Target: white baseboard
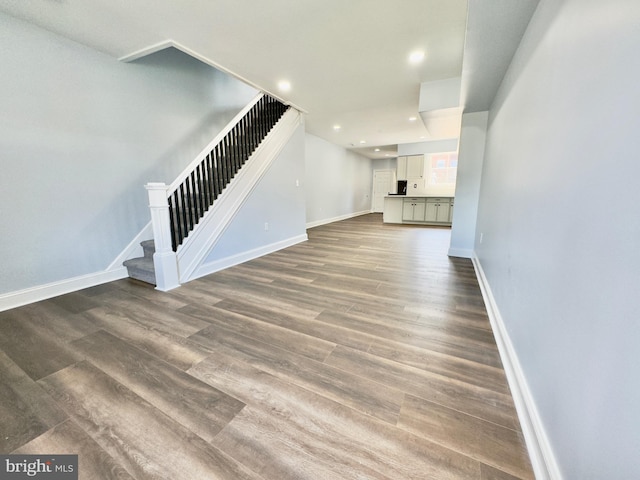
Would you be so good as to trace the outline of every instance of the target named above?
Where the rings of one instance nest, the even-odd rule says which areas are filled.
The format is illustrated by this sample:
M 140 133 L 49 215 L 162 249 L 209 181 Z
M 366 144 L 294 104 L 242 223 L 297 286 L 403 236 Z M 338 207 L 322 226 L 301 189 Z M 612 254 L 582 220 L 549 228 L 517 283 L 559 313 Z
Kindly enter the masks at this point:
M 472 259 L 474 255 L 474 254 L 473 250 L 468 249 L 454 248 L 450 248 L 447 255 L 451 257 L 456 257 Z
M 228 257 L 204 264 L 198 267 L 190 279 L 191 280 L 205 276 L 248 261 L 277 251 L 308 240 L 307 234 L 297 236 L 264 246 Z
M 327 224 L 348 219 L 367 214 L 372 213 L 371 209 L 363 211 L 347 214 L 335 217 L 321 220 L 307 223 L 306 226 L 307 229 Z
M 499 310 L 479 260 L 474 252 L 472 259 L 476 274 L 502 361 L 524 435 L 532 466 L 537 480 L 563 480 L 551 446 L 523 371 Z
M 125 267 L 121 267 L 109 270 L 71 278 L 0 295 L 0 311 L 3 311 L 18 307 L 68 293 L 128 277 L 127 270 Z

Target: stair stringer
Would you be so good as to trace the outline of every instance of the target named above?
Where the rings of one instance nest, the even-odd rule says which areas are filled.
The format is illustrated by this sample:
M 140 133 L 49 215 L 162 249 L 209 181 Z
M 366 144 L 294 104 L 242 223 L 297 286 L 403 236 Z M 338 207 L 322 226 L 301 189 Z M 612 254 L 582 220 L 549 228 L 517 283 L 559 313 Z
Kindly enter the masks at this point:
M 183 244 L 179 246 L 176 253 L 180 283 L 185 283 L 196 278 L 195 273 L 213 249 L 226 229 L 272 163 L 286 145 L 302 121 L 301 113 L 293 108 L 289 108 L 280 119 L 224 190 L 222 194 L 214 203 L 211 209 L 202 217 L 194 230 L 189 233 Z

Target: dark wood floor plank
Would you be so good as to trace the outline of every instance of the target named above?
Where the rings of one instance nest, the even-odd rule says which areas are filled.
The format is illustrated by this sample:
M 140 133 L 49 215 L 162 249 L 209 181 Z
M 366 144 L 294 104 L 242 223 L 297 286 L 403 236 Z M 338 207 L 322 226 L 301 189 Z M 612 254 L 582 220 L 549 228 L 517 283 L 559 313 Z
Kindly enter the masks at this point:
M 263 307 L 241 299 L 234 298 L 225 300 L 217 304 L 216 308 L 285 328 L 297 332 L 315 337 L 336 344 L 340 343 L 353 348 L 366 350 L 377 337 L 341 327 L 316 321 L 314 317 L 301 317 L 290 315 L 281 311 L 275 312 L 269 308 Z
M 134 347 L 106 332 L 102 331 L 73 342 L 73 346 L 93 364 L 167 415 L 192 431 L 207 441 L 211 441 L 222 428 L 244 407 L 243 403 L 217 390 L 174 367 Z
M 57 303 L 55 298 L 31 304 L 12 310 L 0 314 L 0 323 L 2 318 L 11 318 L 22 324 L 28 324 L 34 328 L 44 332 L 50 338 L 62 343 L 66 343 L 95 332 L 100 329 L 86 320 L 85 316 L 81 313 L 69 313 L 74 308 L 69 304 L 66 308 L 62 307 Z M 82 298 L 81 294 L 68 298 L 65 302 L 72 302 L 71 298 Z M 93 302 L 92 308 L 96 308 L 100 304 Z
M 272 291 L 280 293 L 288 299 L 311 305 L 320 309 L 320 312 L 329 309 L 335 311 L 349 311 L 360 298 L 355 298 L 351 295 L 343 290 L 327 288 L 317 285 L 302 285 L 290 279 L 281 279 L 279 278 L 274 280 L 271 286 Z M 402 306 L 398 305 L 397 309 L 398 313 L 402 311 Z M 389 308 L 393 308 L 394 304 L 391 304 Z
M 171 292 L 163 292 L 156 290 L 154 286 L 134 279 L 127 278 L 111 282 L 114 287 L 114 291 L 95 297 L 104 303 L 104 299 L 108 302 L 117 299 L 134 297 L 151 303 L 166 310 L 176 310 L 188 304 L 184 300 L 171 294 Z
M 491 330 L 491 326 L 486 311 L 482 313 L 474 313 L 457 310 L 452 311 L 447 309 L 443 309 L 438 306 L 431 304 L 424 304 L 407 302 L 404 309 L 408 313 L 412 313 L 418 315 L 422 319 L 432 320 L 436 321 L 441 320 L 445 320 L 453 325 L 472 327 L 480 329 Z
M 348 314 L 372 323 L 401 330 L 408 330 L 412 333 L 417 332 L 424 336 L 445 336 L 453 339 L 458 338 L 465 341 L 482 342 L 491 350 L 495 350 L 495 340 L 486 315 L 474 321 L 461 320 L 461 315 L 442 311 L 438 314 L 424 315 L 418 314 L 406 308 L 397 313 L 393 310 L 387 310 L 376 304 L 356 304 L 349 310 Z
M 347 311 L 352 310 L 354 306 L 359 305 L 363 308 L 367 306 L 374 305 L 380 309 L 395 314 L 401 315 L 404 310 L 404 305 L 393 298 L 379 294 L 374 291 L 368 291 L 364 289 L 348 289 L 341 286 L 335 286 L 329 283 L 315 283 L 312 285 L 299 285 L 289 280 L 281 279 L 276 279 L 273 283 L 278 286 L 286 288 L 294 289 L 304 295 L 311 296 L 315 296 L 322 301 L 316 304 L 324 310 L 329 309 L 337 311 Z M 335 304 L 339 308 L 334 308 Z
M 182 308 L 181 312 L 207 320 L 211 325 L 191 336 L 190 338 L 202 344 L 201 338 L 215 338 L 219 328 L 227 330 L 247 337 L 256 339 L 306 357 L 320 361 L 324 360 L 335 347 L 334 343 L 281 327 L 256 320 L 224 310 L 213 308 L 205 309 L 195 306 L 189 306 Z
M 313 318 L 323 309 L 312 306 L 310 306 L 298 301 L 293 301 L 273 294 L 270 284 L 258 282 L 248 279 L 237 278 L 225 271 L 218 274 L 208 282 L 208 286 L 219 295 L 226 299 L 239 299 L 259 305 L 274 311 L 274 313 L 281 312 L 306 318 Z
M 178 336 L 186 337 L 207 326 L 208 323 L 199 319 L 189 316 L 183 316 L 175 309 L 168 309 L 164 305 L 155 303 L 153 301 L 141 298 L 131 294 L 123 288 L 119 292 L 110 294 L 108 298 L 103 301 L 103 307 L 115 311 L 126 312 L 127 317 L 142 325 L 154 330 L 168 333 Z M 181 309 L 185 302 L 179 302 Z
M 176 310 L 194 302 L 201 305 L 214 305 L 226 297 L 217 295 L 215 291 L 212 291 L 206 283 L 199 279 L 188 283 L 190 288 L 186 289 L 180 288 L 172 290 L 168 292 L 162 292 L 164 296 L 174 299 L 171 310 Z M 153 298 L 148 298 L 152 301 L 153 301 Z
M 411 346 L 380 338 L 376 338 L 371 344 L 367 352 L 372 355 L 440 375 L 463 382 L 492 390 L 507 395 L 511 395 L 504 369 L 480 363 L 418 347 Z
M 499 465 L 503 471 L 522 479 L 534 479 L 521 433 L 434 403 L 407 394 L 398 425 L 402 428 L 464 454 L 472 457 L 488 465 Z
M 501 367 L 501 363 L 496 346 L 482 342 L 477 342 L 471 339 L 466 339 L 462 337 L 444 334 L 437 329 L 419 326 L 397 327 L 391 319 L 387 322 L 349 312 L 339 312 L 325 311 L 318 315 L 317 320 L 393 341 L 398 343 L 429 350 L 466 359 L 472 361 L 496 367 Z
M 79 359 L 65 342 L 36 323 L 29 320 L 29 316 L 23 314 L 24 310 L 16 309 L 0 313 L 0 327 L 2 331 L 0 338 L 0 349 L 34 380 L 41 378 L 75 363 Z
M 0 452 L 9 452 L 38 436 L 57 424 L 65 420 L 67 416 L 41 387 L 23 371 L 6 355 L 0 351 Z
M 99 304 L 89 297 L 79 292 L 73 292 L 71 293 L 52 298 L 47 301 L 56 305 L 66 310 L 70 313 L 80 313 L 99 306 Z
M 113 308 L 100 307 L 84 314 L 90 322 L 104 330 L 128 342 L 132 345 L 185 371 L 211 354 L 210 350 L 181 336 L 168 333 L 165 328 L 158 330 L 153 325 L 153 315 L 151 314 L 149 319 L 141 323 L 137 321 L 141 316 L 130 318 L 128 310 L 123 312 Z
M 426 478 L 433 479 L 479 479 L 479 464 L 466 457 L 410 434 L 304 389 L 278 379 L 235 358 L 220 354 L 212 357 L 191 369 L 190 373 L 218 388 L 241 399 L 248 405 L 219 435 L 214 443 L 242 463 L 248 465 L 266 478 L 299 479 L 355 479 L 359 478 L 392 479 Z
M 226 351 L 214 345 L 218 344 L 232 349 L 233 355 L 255 368 L 269 373 L 287 382 L 294 384 L 341 403 L 366 414 L 395 425 L 404 396 L 403 392 L 357 375 L 342 371 L 323 363 L 273 346 L 255 339 L 246 337 L 221 328 L 216 328 L 215 337 L 207 336 L 207 345 L 215 351 L 214 356 Z M 205 338 L 197 334 L 194 339 Z
M 519 429 L 519 424 L 512 398 L 508 395 L 432 373 L 380 358 L 371 354 L 365 353 L 345 347 L 337 346 L 325 362 L 346 371 L 358 374 L 392 388 L 400 390 L 430 401 L 468 414 L 510 428 Z
M 188 477 L 194 479 L 254 479 L 258 477 L 181 425 L 165 415 L 140 397 L 89 363 L 84 361 L 47 377 L 39 381 L 81 428 L 91 436 L 108 454 L 119 462 L 135 478 L 155 478 L 170 479 L 185 478 L 185 472 L 189 472 Z
M 78 470 L 79 478 L 83 480 L 134 480 L 132 476 L 114 459 L 109 455 L 73 421 L 69 420 L 62 423 L 13 452 L 14 454 L 33 455 L 41 454 L 78 455 Z

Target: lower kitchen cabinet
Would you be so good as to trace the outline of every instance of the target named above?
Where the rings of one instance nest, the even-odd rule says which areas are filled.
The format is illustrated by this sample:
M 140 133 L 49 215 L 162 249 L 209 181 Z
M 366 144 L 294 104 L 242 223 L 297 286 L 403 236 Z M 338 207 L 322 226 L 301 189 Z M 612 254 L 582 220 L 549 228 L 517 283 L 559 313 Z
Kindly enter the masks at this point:
M 451 198 L 426 198 L 426 204 L 424 221 L 428 222 L 445 223 L 450 223 L 451 203 Z
M 425 213 L 426 203 L 424 198 L 405 198 L 403 201 L 403 208 L 402 221 L 424 221 L 425 217 Z
M 441 225 L 446 226 L 451 225 L 453 212 L 454 197 L 438 197 L 416 196 L 412 197 L 396 196 L 386 196 L 384 202 L 383 223 L 404 223 L 434 225 Z

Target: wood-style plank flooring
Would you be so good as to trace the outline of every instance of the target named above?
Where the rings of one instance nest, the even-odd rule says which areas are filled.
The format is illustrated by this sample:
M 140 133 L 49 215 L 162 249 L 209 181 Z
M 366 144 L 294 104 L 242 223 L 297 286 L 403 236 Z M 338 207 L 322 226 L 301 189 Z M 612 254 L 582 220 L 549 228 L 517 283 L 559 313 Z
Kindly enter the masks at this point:
M 192 282 L 166 294 L 133 280 L 122 280 L 0 313 L 0 453 L 79 454 L 80 479 L 313 479 L 455 479 L 508 480 L 533 478 L 521 431 L 471 261 L 447 257 L 450 229 L 385 225 L 377 213 L 310 229 L 309 241 Z

